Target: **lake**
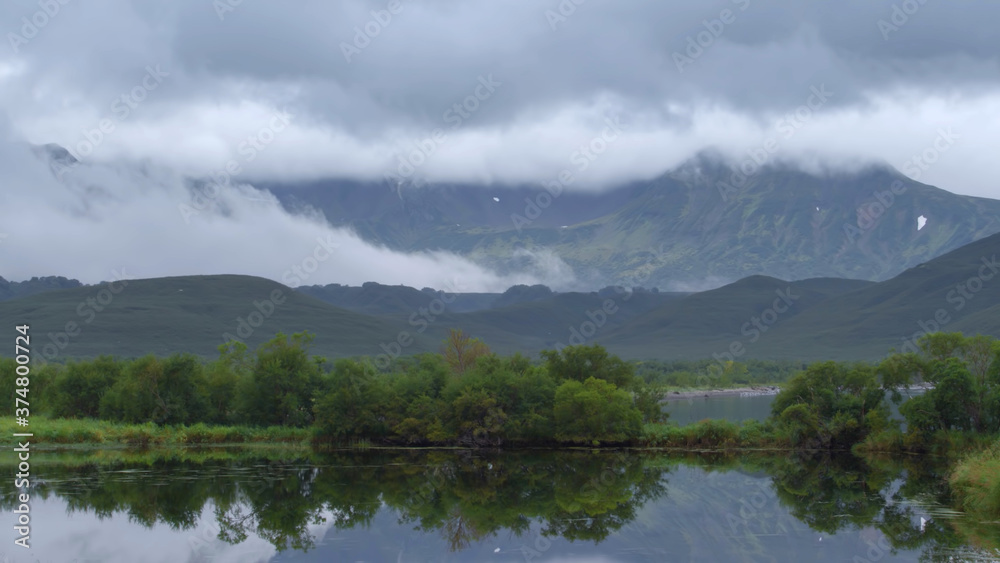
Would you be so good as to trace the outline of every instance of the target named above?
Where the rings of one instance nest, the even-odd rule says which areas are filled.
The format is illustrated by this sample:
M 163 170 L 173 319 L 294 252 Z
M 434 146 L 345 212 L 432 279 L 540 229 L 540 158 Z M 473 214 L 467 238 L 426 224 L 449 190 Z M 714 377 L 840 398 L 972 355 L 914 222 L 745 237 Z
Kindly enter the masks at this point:
M 744 397 L 736 396 L 712 396 L 670 400 L 665 403 L 665 409 L 670 415 L 669 420 L 678 424 L 683 425 L 697 422 L 704 419 L 721 419 L 739 423 L 745 420 L 763 420 L 770 416 L 770 409 L 775 395 L 756 395 Z
M 588 451 L 353 450 L 318 453 L 306 450 L 223 448 L 153 452 L 97 451 L 34 451 L 32 470 L 40 479 L 31 491 L 31 551 L 13 547 L 13 531 L 2 551 L 11 561 L 106 562 L 450 562 L 546 563 L 719 562 L 1000 561 L 1000 525 L 975 522 L 949 510 L 940 465 L 929 459 L 882 460 L 869 464 L 849 455 L 803 458 L 783 454 L 729 455 L 686 452 Z M 0 485 L 6 529 L 13 527 L 13 466 L 6 466 L 10 477 Z

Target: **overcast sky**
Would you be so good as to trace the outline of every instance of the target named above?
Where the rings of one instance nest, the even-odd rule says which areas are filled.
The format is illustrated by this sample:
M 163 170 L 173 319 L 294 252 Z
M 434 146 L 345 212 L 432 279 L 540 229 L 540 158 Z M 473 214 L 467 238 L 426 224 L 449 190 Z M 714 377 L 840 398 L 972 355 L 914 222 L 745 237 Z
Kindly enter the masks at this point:
M 602 149 L 571 189 L 595 190 L 656 176 L 710 146 L 739 159 L 775 138 L 779 147 L 767 158 L 839 165 L 874 160 L 914 171 L 912 157 L 945 145 L 919 180 L 961 194 L 1000 197 L 1000 68 L 995 30 L 1000 4 L 935 0 L 811 2 L 724 0 L 712 2 L 556 0 L 351 2 L 246 0 L 52 1 L 48 15 L 37 0 L 0 3 L 0 129 L 4 178 L 0 186 L 0 253 L 6 278 L 63 273 L 92 282 L 112 261 L 75 259 L 55 242 L 16 242 L 29 212 L 68 225 L 55 236 L 109 251 L 119 262 L 140 261 L 138 251 L 107 245 L 131 223 L 161 230 L 125 244 L 171 253 L 185 240 L 195 258 L 171 258 L 169 267 L 134 267 L 149 274 L 231 271 L 281 277 L 276 258 L 289 262 L 286 242 L 333 231 L 261 206 L 199 224 L 179 220 L 172 202 L 169 220 L 152 202 L 183 198 L 182 176 L 208 176 L 236 160 L 242 181 L 291 181 L 334 177 L 381 180 L 386 173 L 410 173 L 399 159 L 409 159 L 415 178 L 476 184 L 542 182 L 556 178 L 582 144 Z M 108 198 L 83 200 L 79 190 L 41 201 L 43 173 L 24 160 L 23 144 L 51 142 L 67 147 L 110 186 Z M 272 226 L 275 256 L 258 247 L 255 267 L 237 252 L 232 263 L 211 263 L 265 224 Z M 466 263 L 471 287 L 509 282 Z M 386 283 L 403 283 L 406 275 L 372 266 L 361 272 Z M 130 179 L 122 166 L 141 161 L 156 181 Z M 308 283 L 348 282 L 347 274 L 325 272 Z M 448 256 L 416 256 L 411 260 L 463 262 Z M 441 273 L 421 280 L 442 287 Z M 358 256 L 368 248 L 357 240 Z

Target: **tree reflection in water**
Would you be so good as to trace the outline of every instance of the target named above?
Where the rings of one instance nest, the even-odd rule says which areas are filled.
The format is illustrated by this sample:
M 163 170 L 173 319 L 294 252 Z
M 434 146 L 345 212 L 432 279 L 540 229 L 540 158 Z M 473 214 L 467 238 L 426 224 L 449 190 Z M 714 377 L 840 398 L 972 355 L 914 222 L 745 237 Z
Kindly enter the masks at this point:
M 680 464 L 700 466 L 713 472 L 767 475 L 780 509 L 823 535 L 854 529 L 858 538 L 857 555 L 864 561 L 890 550 L 921 550 L 925 561 L 947 560 L 960 547 L 970 543 L 991 551 L 999 547 L 1000 526 L 935 516 L 920 530 L 922 507 L 949 504 L 942 466 L 917 458 L 860 460 L 848 454 L 810 458 L 784 455 L 718 455 L 611 451 L 513 452 L 385 450 L 308 454 L 299 459 L 269 460 L 246 457 L 236 461 L 215 460 L 210 450 L 201 458 L 147 457 L 145 463 L 67 464 L 45 467 L 47 482 L 35 485 L 34 496 L 62 498 L 70 512 L 86 510 L 103 518 L 118 513 L 143 526 L 167 525 L 177 530 L 194 530 L 210 501 L 220 540 L 236 545 L 254 534 L 280 549 L 309 550 L 316 545 L 309 526 L 325 523 L 339 530 L 372 526 L 379 511 L 392 510 L 399 522 L 423 532 L 439 534 L 452 551 L 462 551 L 500 533 L 523 537 L 534 528 L 544 537 L 599 543 L 633 523 L 644 504 L 666 499 L 669 473 Z M 698 542 L 735 542 L 727 548 L 739 553 L 754 548 L 738 543 L 755 532 L 730 531 L 724 515 L 733 512 L 732 501 L 704 491 L 701 498 L 679 490 L 680 497 L 698 503 L 702 521 L 714 520 L 718 533 L 698 534 Z M 706 525 L 665 516 L 652 526 L 689 527 L 681 532 L 692 538 L 691 528 Z M 13 509 L 16 493 L 10 480 L 1 480 L 3 509 Z

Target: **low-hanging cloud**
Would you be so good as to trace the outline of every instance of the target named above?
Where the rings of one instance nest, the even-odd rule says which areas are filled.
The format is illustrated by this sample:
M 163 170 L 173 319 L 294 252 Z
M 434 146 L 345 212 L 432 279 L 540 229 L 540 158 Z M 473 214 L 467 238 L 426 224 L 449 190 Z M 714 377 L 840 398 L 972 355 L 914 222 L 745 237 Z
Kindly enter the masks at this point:
M 67 169 L 51 166 L 46 156 L 0 128 L 0 169 L 7 171 L 0 198 L 0 225 L 6 235 L 0 248 L 0 265 L 6 278 L 17 280 L 40 275 L 65 275 L 89 283 L 110 279 L 116 271 L 133 278 L 219 273 L 257 275 L 291 285 L 339 283 L 359 285 L 367 281 L 469 291 L 501 291 L 518 283 L 546 283 L 560 288 L 573 283 L 572 271 L 555 257 L 531 261 L 524 269 L 501 274 L 448 252 L 403 253 L 367 243 L 350 230 L 331 227 L 318 212 L 289 213 L 270 193 L 241 182 L 218 187 L 211 202 L 197 202 L 200 193 L 191 182 L 173 171 L 152 165 L 110 164 L 79 164 Z
M 241 2 L 220 14 L 206 1 L 163 1 L 68 3 L 27 41 L 0 50 L 0 104 L 18 132 L 32 142 L 71 146 L 112 112 L 110 105 L 142 84 L 148 66 L 170 73 L 86 159 L 98 162 L 137 159 L 172 168 L 183 174 L 206 175 L 233 156 L 241 139 L 277 110 L 297 116 L 267 157 L 247 164 L 241 179 L 286 182 L 335 177 L 379 181 L 398 167 L 399 158 L 440 129 L 446 136 L 419 165 L 419 180 L 476 185 L 542 183 L 556 176 L 579 146 L 599 135 L 608 117 L 619 117 L 628 131 L 569 188 L 594 191 L 654 177 L 711 146 L 740 157 L 773 131 L 775 121 L 804 103 L 811 87 L 823 84 L 836 95 L 781 151 L 785 160 L 878 161 L 900 166 L 942 127 L 953 127 L 965 140 L 921 180 L 958 193 L 996 197 L 1000 164 L 991 153 L 1000 140 L 1000 51 L 990 24 L 1000 16 L 1000 5 L 968 2 L 958 9 L 943 1 L 896 0 L 794 3 L 771 0 L 718 0 L 711 2 L 537 2 L 533 0 L 401 3 L 388 22 L 381 13 L 388 3 Z M 39 8 L 31 2 L 0 5 L 4 31 L 26 37 L 23 21 Z M 345 58 L 343 45 L 361 42 L 364 48 Z M 471 109 L 458 121 L 447 113 L 457 106 Z M 481 87 L 484 77 L 499 85 L 485 97 Z M 547 13 L 564 11 L 567 3 L 576 7 L 555 21 Z M 677 54 L 691 60 L 678 69 Z

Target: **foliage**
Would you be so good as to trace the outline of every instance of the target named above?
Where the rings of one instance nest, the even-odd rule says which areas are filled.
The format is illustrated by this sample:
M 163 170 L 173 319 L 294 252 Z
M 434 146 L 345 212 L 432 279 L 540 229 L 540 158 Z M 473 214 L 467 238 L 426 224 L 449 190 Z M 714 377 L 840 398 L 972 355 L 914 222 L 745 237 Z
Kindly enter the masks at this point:
M 559 380 L 573 380 L 582 382 L 591 377 L 604 380 L 620 388 L 631 387 L 635 382 L 634 367 L 615 356 L 609 354 L 603 346 L 591 345 L 568 346 L 559 351 L 543 351 L 541 355 L 545 361 L 546 368 L 552 376 Z
M 772 412 L 779 427 L 791 433 L 795 446 L 815 448 L 847 448 L 862 440 L 871 433 L 881 431 L 888 426 L 888 407 L 883 403 L 884 391 L 878 380 L 874 367 L 861 364 L 852 365 L 825 362 L 811 365 L 803 372 L 793 377 L 777 396 L 772 404 Z
M 996 441 L 993 446 L 981 452 L 969 456 L 959 462 L 949 477 L 949 482 L 960 506 L 965 510 L 985 519 L 1000 519 L 1000 441 Z
M 321 373 L 318 363 L 311 360 L 307 353 L 314 336 L 304 332 L 293 334 L 290 338 L 281 333 L 259 347 L 248 377 L 241 381 L 237 391 L 242 421 L 248 424 L 305 426 L 312 422 L 313 415 L 313 393 L 320 387 Z
M 385 426 L 380 414 L 385 395 L 375 379 L 375 371 L 372 365 L 347 359 L 342 359 L 335 362 L 333 372 L 325 391 L 316 403 L 315 408 L 316 429 L 321 434 L 333 440 L 344 441 L 355 439 L 380 437 L 385 434 Z
M 98 418 L 101 399 L 121 375 L 122 364 L 109 356 L 101 356 L 90 362 L 70 362 L 55 378 L 50 399 L 54 416 L 68 418 L 89 417 Z
M 118 379 L 100 401 L 100 415 L 102 419 L 135 423 L 152 422 L 159 424 L 183 424 L 205 420 L 210 412 L 203 367 L 196 357 L 188 355 L 174 355 L 162 361 L 153 356 L 148 356 L 129 363 Z
M 555 396 L 555 421 L 557 429 L 556 438 L 562 441 L 581 443 L 614 442 L 622 442 L 638 437 L 641 430 L 642 418 L 640 412 L 633 407 L 631 399 L 625 391 L 620 390 L 611 382 L 593 377 L 589 377 L 582 383 L 575 380 L 566 381 L 557 388 Z
M 920 354 L 892 355 L 881 363 L 879 370 L 887 381 L 900 385 L 921 381 L 932 384 L 933 388 L 922 395 L 906 402 L 899 408 L 906 420 L 908 433 L 907 442 L 916 446 L 927 441 L 939 431 L 973 431 L 981 433 L 1000 433 L 1000 342 L 991 337 L 979 335 L 967 337 L 959 333 L 933 333 L 923 336 L 918 342 Z
M 477 359 L 491 353 L 489 347 L 483 342 L 466 334 L 462 330 L 451 329 L 448 336 L 442 345 L 442 354 L 454 373 L 460 375 L 475 366 Z

